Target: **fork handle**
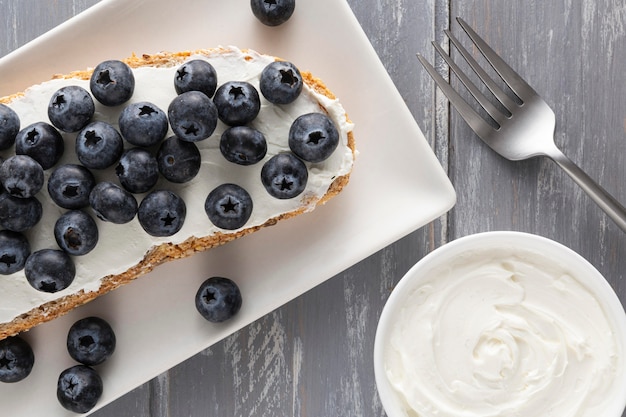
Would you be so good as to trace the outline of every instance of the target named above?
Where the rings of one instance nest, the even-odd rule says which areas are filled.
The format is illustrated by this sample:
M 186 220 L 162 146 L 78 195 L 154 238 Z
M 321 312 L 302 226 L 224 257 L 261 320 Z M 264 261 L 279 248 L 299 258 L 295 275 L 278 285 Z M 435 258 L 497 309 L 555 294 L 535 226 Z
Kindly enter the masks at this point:
M 559 149 L 547 155 L 561 167 L 588 195 L 625 233 L 626 231 L 626 208 L 587 174 L 563 153 Z

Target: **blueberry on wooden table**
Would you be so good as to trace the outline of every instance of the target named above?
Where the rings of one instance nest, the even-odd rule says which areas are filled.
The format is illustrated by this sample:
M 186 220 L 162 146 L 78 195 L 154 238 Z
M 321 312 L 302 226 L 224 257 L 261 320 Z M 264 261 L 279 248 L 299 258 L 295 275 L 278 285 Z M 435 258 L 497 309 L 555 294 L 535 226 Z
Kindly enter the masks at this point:
M 149 235 L 162 237 L 165 236 L 171 236 L 178 232 L 183 226 L 186 216 L 186 206 L 182 198 L 173 192 L 168 190 L 155 190 L 145 196 L 139 206 L 138 215 L 138 219 L 142 227 Z
M 295 9 L 295 0 L 251 0 L 250 4 L 253 13 L 259 21 L 268 26 L 278 26 L 287 21 L 293 13 Z
M 264 187 L 269 194 L 274 197 L 280 199 L 291 199 L 301 194 L 305 189 L 308 179 L 308 171 L 306 165 L 298 158 L 290 153 L 281 153 L 274 156 L 265 163 L 261 171 L 261 180 Z
M 207 61 L 199 59 L 195 59 L 187 62 L 178 67 L 174 79 L 174 84 L 177 94 L 181 94 L 190 91 L 198 91 L 203 93 L 210 98 L 214 95 L 217 87 L 217 73 L 213 66 Z
M 75 148 L 76 155 L 81 164 L 90 169 L 104 169 L 109 167 L 116 163 L 122 155 L 124 148 L 123 140 L 121 135 L 111 124 L 101 121 L 94 121 L 86 126 L 76 135 Z
M 92 98 L 88 91 L 79 86 L 71 85 L 59 88 L 52 96 L 49 102 L 47 111 L 49 119 L 54 126 L 60 130 L 66 132 L 77 132 L 90 122 L 95 112 L 95 106 Z
M 171 101 L 168 107 L 168 115 L 169 123 L 175 135 L 182 140 L 192 142 L 197 142 L 208 138 L 215 130 L 217 126 L 218 114 L 215 103 L 205 94 L 198 91 L 188 91 L 177 96 Z
M 52 200 L 60 207 L 68 209 L 77 209 L 89 206 L 89 195 L 96 184 L 95 178 L 89 169 L 81 165 L 75 164 L 66 164 L 60 166 L 53 171 L 49 177 L 47 187 L 48 193 Z
M 197 292 L 195 298 L 195 304 L 198 311 L 206 320 L 216 323 L 223 322 L 231 318 L 238 313 L 242 305 L 242 296 L 239 288 L 235 282 L 227 278 L 219 277 L 211 277 L 202 283 Z
M 25 275 L 27 280 L 32 287 L 43 292 L 54 293 L 65 289 L 73 282 L 76 270 L 73 261 L 67 253 L 61 250 L 47 249 L 42 249 L 31 254 L 27 260 L 25 266 Z
M 101 364 L 108 360 L 115 351 L 116 343 L 116 337 L 112 328 L 108 322 L 102 318 L 90 316 L 76 321 L 71 327 L 68 332 L 66 343 L 68 352 L 71 357 L 78 362 L 84 365 L 93 366 Z
M 87 413 L 96 405 L 103 392 L 103 384 L 102 379 L 96 370 L 88 366 L 80 364 L 64 370 L 59 376 L 57 384 L 57 398 L 60 404 L 67 410 L 77 413 Z
M 120 114 L 118 120 L 120 131 L 124 139 L 131 144 L 138 146 L 147 147 L 155 145 L 165 138 L 168 128 L 167 114 L 157 106 L 149 102 L 140 102 L 132 103 L 125 107 Z
M 24 379 L 31 373 L 35 360 L 33 351 L 30 345 L 25 340 L 18 336 L 12 336 L 0 341 L 0 382 L 9 383 L 13 383 L 18 382 Z
M 4 104 L 0 104 L 0 150 L 4 150 L 10 148 L 15 142 L 16 136 L 20 129 L 20 119 L 16 112 L 6 105 Z
M 284 61 L 276 61 L 267 65 L 263 70 L 260 77 L 260 90 L 262 94 L 270 103 L 284 105 L 289 104 L 296 100 L 299 96 L 303 87 L 303 82 L 302 77 L 297 67 L 290 62 Z
M 175 136 L 171 136 L 162 142 L 157 153 L 157 161 L 159 172 L 169 181 L 175 183 L 184 183 L 189 181 L 197 175 L 201 166 L 201 155 L 195 143 L 182 140 Z
M 35 122 L 19 131 L 15 140 L 15 153 L 21 155 L 27 155 L 35 159 L 45 171 L 55 165 L 60 159 L 64 152 L 64 142 L 63 138 L 57 129 L 53 126 L 44 122 Z
M 26 155 L 13 155 L 0 164 L 0 182 L 9 195 L 19 198 L 29 198 L 34 196 L 40 191 L 44 184 L 44 171 L 40 164 L 32 158 Z
M 30 245 L 28 240 L 23 234 L 7 230 L 0 230 L 0 274 L 7 275 L 17 272 L 23 269 L 31 251 Z
M 251 127 L 245 126 L 235 126 L 229 128 L 223 132 L 220 141 L 220 150 L 223 156 L 229 161 L 237 164 L 246 166 L 255 164 L 263 159 L 267 152 L 267 143 L 264 135 L 259 131 Z
M 213 98 L 213 100 L 217 108 L 219 119 L 229 126 L 245 125 L 255 119 L 259 112 L 261 107 L 259 94 L 253 85 L 245 81 L 230 81 L 221 85 L 217 90 Z
M 106 106 L 115 106 L 120 105 L 126 102 L 132 97 L 135 86 L 135 79 L 131 68 L 124 62 L 117 60 L 110 60 L 99 63 L 94 70 L 90 79 L 90 89 L 94 97 L 102 104 Z

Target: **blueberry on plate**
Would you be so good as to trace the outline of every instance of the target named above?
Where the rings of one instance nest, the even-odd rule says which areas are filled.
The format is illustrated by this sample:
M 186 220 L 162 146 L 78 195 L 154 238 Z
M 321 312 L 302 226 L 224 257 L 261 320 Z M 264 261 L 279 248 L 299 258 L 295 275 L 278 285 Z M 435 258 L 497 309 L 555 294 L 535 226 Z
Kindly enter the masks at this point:
M 32 287 L 43 292 L 54 293 L 62 290 L 66 288 L 73 282 L 75 275 L 75 266 L 72 260 L 68 254 L 62 250 L 46 249 L 42 249 L 31 254 L 27 260 L 25 266 L 25 275 L 27 280 Z
M 287 21 L 293 13 L 295 9 L 295 0 L 252 0 L 250 1 L 252 12 L 259 21 L 268 26 L 277 26 Z
M 110 60 L 99 63 L 94 70 L 90 79 L 90 89 L 94 97 L 101 103 L 106 106 L 115 106 L 120 105 L 126 102 L 132 97 L 135 86 L 135 79 L 131 68 L 123 62 L 118 60 Z
M 131 148 L 123 153 L 115 170 L 121 185 L 128 191 L 132 193 L 141 193 L 149 191 L 157 182 L 159 178 L 159 173 L 157 160 L 155 156 L 147 150 L 140 148 Z
M 53 171 L 48 179 L 47 189 L 49 195 L 54 202 L 60 207 L 68 209 L 77 209 L 89 206 L 89 195 L 91 191 L 96 184 L 95 178 L 89 169 L 81 165 L 75 164 L 66 164 L 60 166 Z
M 20 233 L 7 230 L 0 230 L 0 275 L 8 275 L 22 270 L 31 251 L 30 245 L 28 239 Z
M 133 145 L 147 147 L 155 145 L 165 138 L 168 128 L 168 123 L 167 116 L 164 111 L 154 104 L 147 102 L 132 103 L 125 107 L 120 114 L 118 121 L 120 131 L 124 139 Z
M 253 207 L 253 202 L 251 197 L 245 189 L 235 184 L 226 183 L 219 186 L 210 192 L 205 202 L 205 211 L 211 222 L 219 228 L 230 230 L 234 230 L 243 227 L 251 215 Z
M 85 255 L 94 249 L 98 241 L 99 234 L 97 224 L 90 215 L 83 211 L 79 210 L 72 210 L 65 213 L 58 218 L 54 227 L 54 233 L 55 239 L 59 247 L 71 255 L 78 256 Z
M 83 414 L 89 412 L 98 402 L 103 392 L 103 382 L 98 372 L 88 366 L 80 364 L 64 370 L 59 376 L 57 384 L 57 398 L 60 404 L 66 409 L 75 413 L 79 413 Z
M 201 166 L 201 156 L 200 152 L 195 144 L 191 142 L 180 140 L 177 136 L 173 136 L 163 141 L 157 153 L 157 160 L 159 172 L 169 181 L 175 183 L 184 183 L 189 181 L 197 175 Z
M 81 129 L 89 123 L 93 116 L 95 111 L 95 106 L 92 98 L 88 91 L 79 86 L 72 85 L 59 88 L 53 95 L 49 102 L 47 111 L 50 122 L 58 129 L 65 132 L 76 132 Z
M 267 192 L 274 197 L 280 199 L 288 199 L 293 198 L 301 194 L 305 189 L 308 179 L 308 173 L 306 165 L 299 159 L 290 153 L 281 153 L 274 156 L 263 165 L 261 172 L 261 181 Z
M 190 91 L 199 91 L 205 94 L 210 98 L 215 93 L 217 86 L 217 73 L 213 66 L 207 61 L 199 59 L 195 59 L 184 63 L 178 67 L 174 79 L 174 86 L 178 95 Z
M 230 126 L 244 125 L 255 119 L 260 110 L 260 97 L 255 87 L 250 83 L 243 81 L 230 81 L 221 85 L 217 90 L 213 99 L 216 106 L 219 117 L 224 123 Z
M 34 354 L 30 345 L 25 340 L 18 336 L 12 336 L 0 341 L 0 382 L 9 383 L 19 382 L 27 377 L 31 372 L 35 362 Z
M 25 155 L 14 155 L 5 160 L 0 166 L 0 182 L 9 195 L 19 198 L 29 198 L 34 196 L 40 191 L 44 184 L 44 171 L 40 164 L 29 156 Z
M 337 147 L 339 142 L 339 134 L 332 120 L 326 115 L 322 113 L 309 113 L 300 116 L 293 122 L 290 128 L 288 141 L 290 149 L 299 157 L 305 161 L 314 162 L 319 162 L 323 161 L 329 157 Z
M 9 230 L 19 232 L 25 232 L 37 224 L 41 220 L 43 212 L 43 206 L 36 197 L 24 198 L 17 198 L 6 193 L 0 194 L 0 227 Z
M 195 304 L 198 311 L 206 320 L 217 323 L 226 321 L 238 313 L 242 305 L 242 296 L 239 288 L 234 281 L 227 278 L 219 277 L 211 277 L 202 283 L 197 292 L 195 298 Z
M 270 102 L 274 104 L 279 104 L 283 105 L 291 103 L 297 99 L 301 92 L 303 87 L 303 79 L 298 69 L 293 63 L 285 61 L 276 61 L 267 65 L 263 70 L 260 77 L 260 90 L 264 97 Z
M 183 226 L 186 216 L 186 206 L 184 200 L 172 191 L 164 190 L 156 190 L 146 195 L 139 206 L 138 213 L 138 219 L 143 229 L 150 235 L 160 237 L 167 236 L 171 236 L 178 232 Z
M 116 163 L 122 155 L 124 146 L 122 137 L 118 131 L 110 124 L 102 121 L 94 121 L 82 129 L 76 136 L 75 149 L 76 154 L 80 162 L 86 167 L 92 169 L 104 169 L 109 167 Z
M 124 224 L 130 222 L 136 215 L 138 208 L 137 200 L 132 194 L 115 184 L 110 182 L 105 181 L 99 183 L 95 186 L 90 194 L 89 200 L 92 208 L 98 217 L 102 220 L 117 224 Z
M 220 150 L 223 156 L 229 161 L 241 165 L 251 165 L 260 161 L 265 157 L 267 150 L 267 145 L 265 137 L 261 132 L 253 128 L 246 126 L 234 126 L 224 131 L 220 140 Z
M 35 159 L 45 171 L 55 165 L 60 159 L 64 152 L 64 142 L 63 138 L 57 129 L 53 126 L 44 122 L 36 122 L 19 131 L 15 140 L 15 154 L 27 155 Z
M 6 105 L 4 104 L 0 104 L 0 150 L 4 150 L 10 148 L 15 142 L 16 136 L 20 129 L 20 119 L 16 112 Z
M 67 340 L 67 349 L 70 356 L 78 362 L 84 365 L 93 366 L 101 364 L 111 357 L 116 347 L 116 337 L 112 328 L 108 322 L 101 318 L 97 317 L 86 317 L 75 322 L 71 327 L 68 333 Z
M 209 137 L 215 130 L 217 126 L 218 112 L 214 103 L 207 95 L 198 91 L 188 91 L 177 96 L 171 101 L 168 107 L 168 116 L 170 125 L 174 134 L 184 141 L 195 142 L 203 140 Z

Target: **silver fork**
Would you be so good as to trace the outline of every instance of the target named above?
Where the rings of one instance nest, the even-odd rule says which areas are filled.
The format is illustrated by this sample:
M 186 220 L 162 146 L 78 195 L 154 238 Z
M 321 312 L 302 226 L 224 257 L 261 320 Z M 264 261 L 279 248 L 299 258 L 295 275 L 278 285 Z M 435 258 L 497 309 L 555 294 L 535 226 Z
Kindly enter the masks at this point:
M 427 71 L 470 127 L 486 144 L 503 157 L 513 161 L 521 160 L 539 156 L 545 156 L 551 159 L 565 171 L 606 213 L 622 230 L 626 232 L 626 209 L 613 197 L 556 147 L 554 142 L 555 122 L 555 114 L 547 104 L 481 37 L 461 18 L 456 19 L 474 44 L 500 77 L 517 97 L 519 101 L 510 98 L 478 63 L 449 30 L 444 32 L 478 77 L 504 108 L 504 111 L 494 105 L 455 63 L 439 44 L 433 42 L 434 47 L 472 96 L 498 126 L 491 124 L 475 111 L 427 61 L 422 55 L 418 54 L 418 58 Z

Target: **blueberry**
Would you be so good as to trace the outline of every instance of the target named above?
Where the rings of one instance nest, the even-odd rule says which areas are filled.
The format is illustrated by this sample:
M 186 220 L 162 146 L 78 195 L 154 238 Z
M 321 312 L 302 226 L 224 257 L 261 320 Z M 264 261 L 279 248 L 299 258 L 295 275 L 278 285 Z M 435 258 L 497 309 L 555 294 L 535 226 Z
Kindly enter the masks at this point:
M 220 142 L 220 149 L 223 156 L 229 161 L 241 165 L 251 165 L 257 163 L 265 157 L 267 150 L 267 145 L 266 140 L 263 134 L 257 130 L 246 126 L 236 126 L 228 129 L 222 134 Z
M 337 130 L 330 118 L 322 113 L 310 113 L 300 116 L 292 123 L 289 133 L 289 147 L 296 155 L 306 161 L 313 162 L 319 162 L 323 161 L 329 157 L 337 147 L 339 142 L 339 135 Z
M 284 61 L 276 61 L 267 65 L 263 70 L 260 77 L 260 91 L 267 100 L 274 104 L 287 104 L 291 103 L 297 99 L 301 92 L 303 87 L 303 79 L 297 67 L 290 62 Z
M 71 255 L 77 256 L 84 255 L 88 253 L 95 248 L 99 237 L 97 224 L 90 215 L 83 211 L 79 210 L 72 210 L 65 213 L 57 219 L 54 228 L 54 236 L 59 247 Z
M 243 227 L 251 215 L 253 207 L 253 202 L 248 192 L 243 188 L 235 184 L 222 184 L 210 192 L 205 202 L 205 210 L 211 222 L 216 226 L 223 229 L 233 230 Z
M 109 167 L 116 163 L 122 155 L 124 146 L 122 138 L 119 132 L 111 125 L 102 121 L 96 121 L 89 124 L 78 133 L 75 144 L 75 152 L 80 162 L 86 167 L 92 169 L 104 169 Z
M 116 185 L 110 182 L 101 182 L 96 185 L 90 194 L 90 203 L 97 216 L 102 220 L 117 224 L 122 224 L 130 222 L 136 215 L 138 208 L 137 201 L 134 196 L 127 191 Z
M 91 171 L 82 165 L 72 164 L 67 164 L 60 166 L 53 171 L 48 180 L 47 189 L 51 198 L 58 206 L 68 209 L 77 209 L 89 206 L 89 195 L 96 183 L 96 181 Z
M 96 66 L 90 79 L 90 89 L 94 97 L 101 103 L 106 106 L 116 106 L 127 102 L 133 95 L 135 84 L 134 76 L 131 68 L 123 62 L 116 60 L 109 60 L 101 63 Z
M 51 98 L 48 107 L 48 116 L 51 123 L 60 130 L 66 132 L 76 132 L 88 124 L 93 116 L 95 111 L 95 106 L 92 98 L 88 91 L 78 86 L 73 85 L 63 87 L 56 91 Z
M 75 322 L 71 327 L 68 333 L 67 340 L 67 349 L 70 356 L 78 362 L 84 365 L 93 366 L 101 364 L 111 357 L 115 349 L 116 343 L 116 339 L 114 331 L 108 322 L 98 317 L 86 317 Z
M 296 197 L 303 192 L 306 186 L 308 178 L 308 173 L 306 165 L 299 159 L 292 154 L 288 153 L 282 153 L 274 156 L 263 165 L 261 172 L 261 180 L 268 193 L 274 197 L 280 199 L 288 199 Z
M 0 167 L 0 181 L 5 190 L 12 196 L 20 198 L 30 198 L 37 194 L 43 186 L 44 182 L 44 173 L 43 169 L 39 163 L 27 155 L 15 155 L 5 160 Z
M 0 150 L 4 150 L 10 148 L 15 142 L 16 136 L 20 129 L 20 119 L 16 112 L 9 107 L 3 104 L 0 104 Z
M 199 172 L 201 165 L 201 155 L 197 147 L 194 143 L 181 140 L 175 136 L 172 136 L 162 142 L 157 154 L 157 160 L 159 172 L 168 180 L 175 183 L 182 183 L 187 182 L 194 178 Z
M 74 263 L 68 254 L 61 250 L 47 249 L 42 249 L 31 254 L 27 260 L 25 266 L 25 275 L 27 280 L 32 287 L 42 292 L 53 293 L 64 290 L 73 282 L 76 272 Z
M 146 195 L 139 206 L 138 213 L 138 219 L 141 225 L 146 232 L 151 235 L 160 237 L 165 236 L 171 236 L 178 232 L 182 227 L 184 223 L 186 215 L 186 206 L 182 198 L 170 191 L 164 190 L 157 190 Z
M 130 104 L 124 108 L 120 115 L 118 120 L 120 131 L 124 139 L 133 145 L 147 147 L 157 144 L 166 136 L 168 128 L 168 122 L 166 114 L 160 108 L 153 104 L 148 102 L 139 102 Z
M 41 219 L 43 211 L 42 206 L 37 197 L 23 198 L 18 198 L 11 196 L 8 193 L 0 194 L 0 227 L 9 230 L 19 232 L 23 232 L 28 230 L 37 224 Z
M 139 148 L 132 148 L 123 153 L 115 170 L 122 186 L 128 191 L 132 193 L 141 193 L 149 191 L 157 182 L 159 178 L 159 173 L 157 159 L 149 151 Z
M 217 74 L 214 68 L 209 62 L 198 59 L 187 61 L 177 69 L 174 80 L 174 86 L 178 95 L 190 91 L 199 91 L 207 95 L 209 98 L 213 96 L 217 87 Z
M 101 377 L 92 367 L 82 365 L 76 365 L 63 371 L 60 375 L 57 384 L 57 398 L 60 404 L 66 409 L 72 412 L 84 414 L 92 410 L 99 400 L 103 392 L 103 382 Z
M 31 373 L 35 360 L 33 351 L 30 345 L 25 340 L 18 336 L 12 336 L 0 341 L 0 382 L 11 383 L 18 382 L 24 379 Z
M 268 26 L 277 26 L 287 21 L 293 13 L 295 9 L 295 0 L 252 0 L 250 1 L 252 12 L 259 21 Z
M 5 275 L 9 275 L 22 270 L 31 251 L 28 239 L 20 233 L 7 230 L 0 230 L 0 274 Z
M 168 108 L 168 116 L 170 125 L 174 134 L 184 141 L 195 142 L 208 138 L 214 132 L 217 125 L 218 116 L 218 112 L 215 105 L 207 95 L 198 91 L 189 91 L 176 96 L 171 102 Z
M 46 170 L 52 167 L 59 161 L 63 154 L 64 150 L 64 142 L 63 138 L 57 129 L 53 126 L 44 122 L 36 122 L 19 131 L 16 137 L 15 150 L 16 154 L 27 155 L 34 159 Z
M 217 90 L 213 99 L 218 111 L 219 119 L 231 126 L 244 125 L 255 119 L 260 110 L 260 98 L 258 93 L 254 86 L 247 82 L 243 81 L 230 81 L 221 85 Z
M 195 304 L 198 311 L 206 320 L 217 323 L 225 321 L 231 318 L 238 313 L 242 305 L 242 296 L 239 288 L 234 281 L 227 278 L 219 277 L 211 277 L 202 283 L 197 292 L 195 298 Z

